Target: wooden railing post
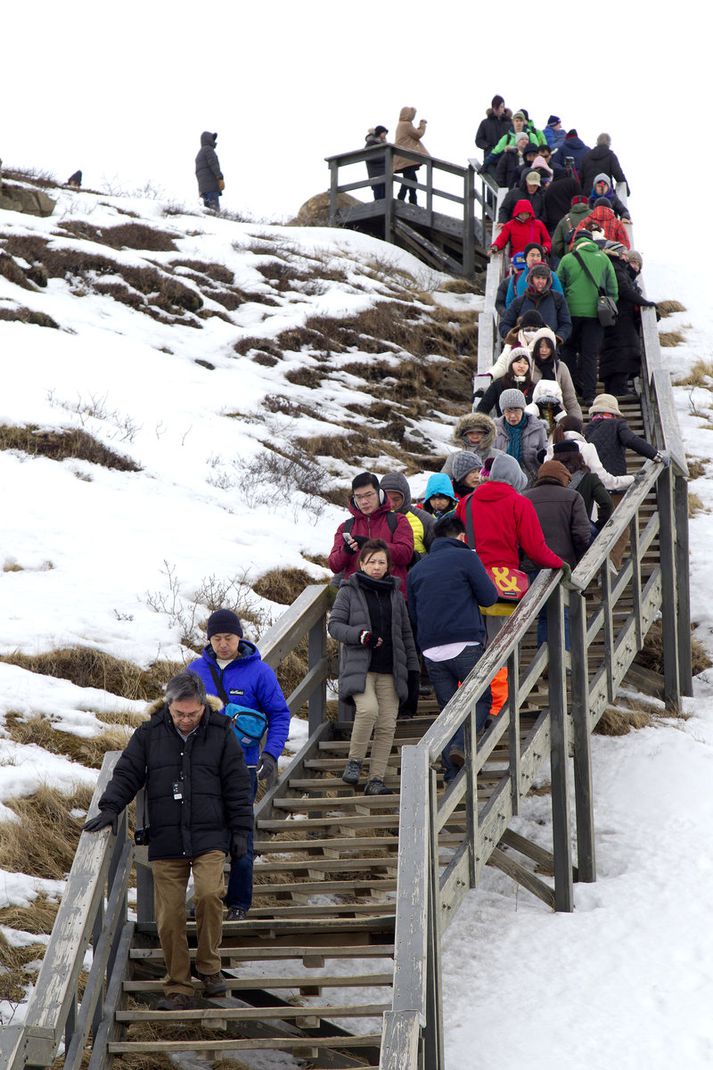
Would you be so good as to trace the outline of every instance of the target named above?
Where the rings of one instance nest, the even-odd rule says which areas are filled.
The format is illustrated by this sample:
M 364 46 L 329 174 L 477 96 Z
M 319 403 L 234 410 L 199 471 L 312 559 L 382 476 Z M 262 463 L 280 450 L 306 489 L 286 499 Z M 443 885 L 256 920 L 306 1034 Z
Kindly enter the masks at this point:
M 574 750 L 574 780 L 576 819 L 578 881 L 591 882 L 596 880 L 595 845 L 593 811 L 593 793 L 589 715 L 588 656 L 586 638 L 586 600 L 582 593 L 569 590 L 569 612 L 571 675 L 571 706 Z
M 320 663 L 326 655 L 327 648 L 326 633 L 326 613 L 311 628 L 308 635 L 308 664 L 310 670 Z M 326 708 L 326 678 L 308 699 L 308 723 L 310 736 L 316 730 L 325 718 Z
M 674 502 L 676 549 L 676 565 L 678 608 L 677 618 L 680 690 L 683 695 L 689 696 L 693 695 L 692 680 L 692 660 L 690 614 L 690 576 L 688 514 L 688 490 L 687 479 L 677 471 L 674 474 Z
M 657 505 L 660 523 L 660 549 L 662 588 L 662 629 L 664 668 L 664 698 L 667 708 L 678 711 L 680 707 L 681 691 L 679 669 L 679 657 L 677 609 L 677 574 L 676 570 L 677 558 L 675 542 L 673 490 L 673 473 L 670 466 L 661 470 L 657 483 Z
M 433 163 L 430 157 L 426 159 L 426 183 L 427 187 L 426 194 L 426 209 L 428 214 L 427 225 L 433 227 Z
M 394 174 L 393 176 L 393 146 L 387 144 L 385 156 L 385 187 L 384 210 L 384 241 L 393 243 L 394 196 L 393 187 Z
M 438 801 L 436 772 L 431 769 L 429 787 L 430 842 L 429 847 L 429 897 L 426 993 L 426 1024 L 424 1034 L 424 1066 L 431 1070 L 445 1070 L 443 1038 L 442 990 L 441 967 L 441 908 L 438 836 Z
M 557 911 L 569 912 L 573 911 L 573 892 L 567 771 L 568 755 L 566 701 L 564 622 L 563 617 L 562 582 L 551 593 L 547 606 L 547 616 L 549 659 L 549 687 L 553 845 L 555 877 L 555 907 Z
M 473 168 L 470 164 L 464 178 L 463 259 L 463 276 L 468 277 L 473 276 L 475 269 L 475 173 Z
M 337 207 L 338 185 L 338 170 L 339 166 L 337 160 L 330 160 L 329 164 L 330 172 L 330 188 L 329 211 L 329 225 L 333 227 L 337 225 Z

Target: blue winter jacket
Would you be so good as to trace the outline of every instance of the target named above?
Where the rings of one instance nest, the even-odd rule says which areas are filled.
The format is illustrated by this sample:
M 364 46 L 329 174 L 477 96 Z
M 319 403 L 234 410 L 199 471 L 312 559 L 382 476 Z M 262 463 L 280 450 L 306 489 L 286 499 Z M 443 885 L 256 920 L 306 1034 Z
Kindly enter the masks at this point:
M 417 644 L 420 650 L 457 642 L 478 642 L 485 647 L 486 633 L 479 606 L 490 606 L 498 600 L 497 591 L 476 552 L 456 538 L 442 537 L 435 540 L 428 556 L 421 559 L 410 571 L 408 577 L 408 607 Z
M 189 669 L 198 674 L 203 681 L 207 692 L 222 699 L 211 671 L 211 665 L 230 701 L 264 713 L 268 719 L 268 725 L 262 748 L 277 760 L 282 752 L 288 736 L 291 715 L 273 669 L 263 663 L 256 645 L 241 638 L 238 650 L 238 656 L 222 670 L 217 663 L 215 653 L 210 645 L 206 646 L 201 657 L 189 665 Z M 243 746 L 247 766 L 258 765 L 261 745 Z
M 505 304 L 506 308 L 518 297 L 523 295 L 526 291 L 529 271 L 524 269 L 517 277 L 511 275 L 506 294 Z M 553 270 L 552 277 L 552 291 L 564 294 L 559 278 Z

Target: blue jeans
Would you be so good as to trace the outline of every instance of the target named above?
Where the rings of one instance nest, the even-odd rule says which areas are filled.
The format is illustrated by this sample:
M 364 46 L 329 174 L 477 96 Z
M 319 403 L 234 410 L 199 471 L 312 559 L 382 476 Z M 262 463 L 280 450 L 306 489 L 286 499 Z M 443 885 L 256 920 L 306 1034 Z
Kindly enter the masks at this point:
M 465 680 L 484 653 L 483 645 L 467 645 L 460 654 L 446 661 L 434 661 L 425 656 L 424 660 L 428 675 L 433 685 L 439 707 L 442 711 L 458 689 L 459 683 Z M 457 775 L 459 767 L 451 762 L 448 755 L 451 748 L 455 746 L 463 750 L 465 742 L 464 726 L 456 731 L 442 754 L 445 781 L 449 782 Z M 476 704 L 476 731 L 480 731 L 486 725 L 491 705 L 491 693 L 489 685 Z
M 226 900 L 228 907 L 238 906 L 247 911 L 251 907 L 253 888 L 253 826 L 247 834 L 247 842 L 248 848 L 246 854 L 241 858 L 231 861 L 231 865 Z M 253 803 L 257 792 L 257 771 L 255 767 L 248 766 L 251 783 L 252 797 Z
M 208 191 L 201 195 L 205 207 L 215 211 L 219 213 L 220 207 L 220 195 L 218 191 Z
M 547 615 L 547 607 L 545 604 L 539 612 L 537 622 L 537 644 L 538 648 L 546 642 L 548 638 Z M 564 628 L 565 650 L 570 652 L 570 639 L 569 616 L 568 607 L 564 606 Z M 539 574 L 539 571 L 528 571 L 527 575 L 531 586 Z

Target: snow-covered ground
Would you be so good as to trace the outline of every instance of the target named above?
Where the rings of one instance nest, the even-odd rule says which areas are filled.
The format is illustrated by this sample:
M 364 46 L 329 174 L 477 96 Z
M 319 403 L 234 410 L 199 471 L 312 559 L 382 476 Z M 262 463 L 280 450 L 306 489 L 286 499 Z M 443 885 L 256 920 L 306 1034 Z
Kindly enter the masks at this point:
M 497 1066 L 501 1070 L 567 1070 L 574 1066 L 595 1070 L 663 1070 L 674 1064 L 688 1070 L 702 1070 L 713 1064 L 713 929 L 711 925 L 713 866 L 713 670 L 707 670 L 694 680 L 694 697 L 685 701 L 686 720 L 668 719 L 621 737 L 593 736 L 597 883 L 575 885 L 575 912 L 555 915 L 502 874 L 488 870 L 480 890 L 469 894 L 445 937 L 443 968 L 446 1059 L 448 1068 Z M 693 270 L 686 263 L 657 265 L 652 258 L 645 266 L 648 295 L 656 300 L 676 298 L 687 310 L 660 322 L 661 331 L 683 330 L 685 344 L 661 350 L 677 379 L 698 361 L 710 361 L 713 313 Z M 690 523 L 692 616 L 709 654 L 713 654 L 713 616 L 709 598 L 713 583 L 713 487 L 709 469 L 689 486 L 705 507 Z M 687 453 L 710 467 L 713 451 L 713 393 L 703 388 L 675 387 L 675 399 Z M 532 797 L 517 827 L 537 841 L 551 843 L 549 796 Z
M 181 659 L 181 627 L 207 577 L 234 577 L 246 586 L 270 568 L 296 566 L 321 579 L 326 573 L 306 557 L 326 553 L 343 510 L 262 476 L 254 460 L 270 446 L 336 431 L 350 404 L 369 405 L 363 382 L 344 372 L 311 390 L 287 381 L 286 372 L 315 365 L 314 357 L 297 349 L 275 367 L 234 352 L 235 341 L 301 327 L 309 316 L 347 316 L 393 296 L 384 280 L 396 270 L 410 272 L 422 290 L 435 292 L 442 280 L 405 253 L 351 233 L 262 227 L 197 216 L 162 216 L 160 203 L 62 193 L 55 215 L 46 221 L 0 212 L 0 236 L 34 234 L 133 266 L 197 260 L 225 265 L 240 288 L 274 301 L 248 300 L 233 311 L 193 326 L 162 323 L 71 280 L 53 279 L 40 293 L 21 289 L 0 274 L 0 310 L 17 305 L 51 314 L 61 330 L 0 321 L 3 368 L 0 426 L 30 423 L 47 429 L 80 428 L 140 466 L 141 471 L 118 471 L 76 460 L 56 461 L 0 449 L 0 482 L 3 492 L 0 652 L 36 653 L 80 643 L 145 666 L 158 658 Z M 447 1065 L 516 1068 L 664 1068 L 674 1057 L 687 1070 L 710 1064 L 713 1053 L 710 905 L 713 725 L 712 674 L 698 677 L 686 720 L 665 721 L 621 738 L 594 737 L 598 882 L 576 887 L 575 913 L 555 916 L 494 871 L 467 899 L 446 936 L 443 964 Z M 0 821 L 12 818 L 2 800 L 32 793 L 43 780 L 64 786 L 96 777 L 67 759 L 12 742 L 3 726 L 6 712 L 47 714 L 61 730 L 88 737 L 103 730 L 96 714 L 141 705 L 0 662 Z M 679 299 L 688 309 L 661 322 L 660 330 L 683 330 L 684 345 L 663 351 L 677 375 L 710 353 L 713 322 L 700 274 L 682 264 L 656 263 L 652 250 L 644 267 L 649 297 Z M 57 223 L 84 221 L 103 228 L 127 222 L 126 210 L 174 235 L 176 252 L 118 252 L 61 233 Z M 713 513 L 703 511 L 691 521 L 692 605 L 699 636 L 713 653 L 710 545 Z M 676 399 L 688 454 L 709 462 L 713 419 L 692 414 L 713 408 L 713 393 L 680 387 Z M 288 250 L 290 263 L 316 275 L 326 265 L 342 278 L 321 286 L 297 281 L 277 292 L 258 270 Z M 41 893 L 59 894 L 62 884 L 0 871 L 0 906 L 25 904 Z M 546 835 L 548 799 L 534 798 L 520 822 Z M 446 418 L 422 424 L 436 449 L 451 437 Z M 706 510 L 713 510 L 713 486 L 706 473 L 691 485 Z M 250 605 L 267 619 L 280 615 L 280 607 L 250 593 Z M 440 293 L 435 300 L 458 311 L 473 298 Z M 355 469 L 336 461 L 328 473 L 334 487 Z M 290 403 L 272 412 L 265 399 L 277 394 Z M 26 943 L 28 935 L 4 928 L 4 937 Z M 178 275 L 188 288 L 196 285 L 187 272 Z

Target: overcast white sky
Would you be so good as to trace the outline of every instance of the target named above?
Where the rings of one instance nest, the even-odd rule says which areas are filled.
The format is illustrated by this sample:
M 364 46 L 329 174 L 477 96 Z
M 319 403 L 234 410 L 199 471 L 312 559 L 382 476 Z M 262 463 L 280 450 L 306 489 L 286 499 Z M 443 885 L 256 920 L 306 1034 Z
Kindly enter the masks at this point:
M 602 129 L 609 132 L 631 184 L 638 245 L 663 247 L 660 224 L 675 221 L 673 163 L 677 152 L 704 177 L 711 162 L 711 150 L 695 128 L 705 127 L 710 61 L 708 40 L 691 1 L 576 8 L 559 0 L 535 4 L 512 2 L 497 11 L 497 32 L 489 31 L 483 5 L 443 0 L 435 5 L 368 0 L 346 5 L 322 0 L 244 4 L 220 1 L 190 5 L 160 0 L 60 4 L 41 0 L 29 6 L 15 3 L 3 11 L 2 107 L 0 155 L 6 163 L 48 169 L 62 180 L 81 167 L 87 187 L 132 190 L 150 183 L 170 198 L 198 203 L 193 164 L 201 130 L 219 131 L 218 152 L 226 179 L 223 207 L 273 219 L 291 217 L 306 198 L 327 187 L 326 155 L 362 146 L 367 128 L 381 122 L 393 133 L 401 106 L 412 103 L 429 122 L 426 144 L 432 155 L 463 163 L 474 150 L 474 132 L 494 92 L 502 93 L 511 107 L 526 107 L 539 126 L 554 112 L 591 144 Z

